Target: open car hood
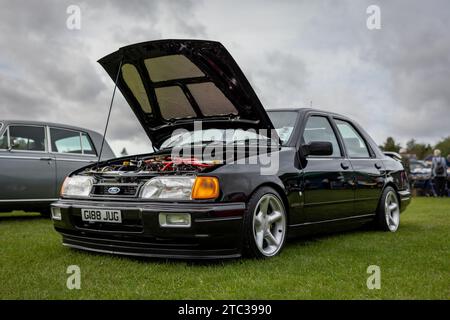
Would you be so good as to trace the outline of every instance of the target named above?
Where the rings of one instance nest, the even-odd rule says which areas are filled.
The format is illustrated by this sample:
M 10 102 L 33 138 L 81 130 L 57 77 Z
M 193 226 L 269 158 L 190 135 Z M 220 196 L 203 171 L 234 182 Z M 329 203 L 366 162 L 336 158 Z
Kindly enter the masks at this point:
M 202 120 L 202 129 L 217 128 L 267 129 L 269 135 L 273 126 L 258 97 L 235 61 L 220 42 L 197 40 L 159 40 L 130 45 L 106 56 L 98 61 L 114 81 L 117 77 L 117 86 L 138 118 L 154 146 L 159 148 L 163 141 L 170 137 L 173 131 L 181 128 L 193 130 L 194 121 Z

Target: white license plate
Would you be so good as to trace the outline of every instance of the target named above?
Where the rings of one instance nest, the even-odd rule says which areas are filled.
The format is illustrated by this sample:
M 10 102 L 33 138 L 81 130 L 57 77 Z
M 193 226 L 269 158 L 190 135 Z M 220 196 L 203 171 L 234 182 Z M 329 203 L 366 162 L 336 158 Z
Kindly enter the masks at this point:
M 92 222 L 99 222 L 118 223 L 122 223 L 122 219 L 121 212 L 120 210 L 110 209 L 82 209 L 81 211 L 82 219 L 83 221 Z

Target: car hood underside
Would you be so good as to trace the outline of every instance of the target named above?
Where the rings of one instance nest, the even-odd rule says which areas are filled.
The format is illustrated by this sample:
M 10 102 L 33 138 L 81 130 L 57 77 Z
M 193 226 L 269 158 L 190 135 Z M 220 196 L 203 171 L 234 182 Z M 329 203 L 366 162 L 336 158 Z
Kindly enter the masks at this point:
M 117 79 L 117 86 L 136 115 L 153 144 L 157 148 L 177 129 L 193 130 L 195 121 L 201 121 L 202 129 L 215 128 L 267 129 L 269 135 L 273 126 L 259 99 L 241 70 L 227 50 L 218 42 L 198 40 L 158 40 L 126 46 L 102 58 L 99 62 L 115 82 Z

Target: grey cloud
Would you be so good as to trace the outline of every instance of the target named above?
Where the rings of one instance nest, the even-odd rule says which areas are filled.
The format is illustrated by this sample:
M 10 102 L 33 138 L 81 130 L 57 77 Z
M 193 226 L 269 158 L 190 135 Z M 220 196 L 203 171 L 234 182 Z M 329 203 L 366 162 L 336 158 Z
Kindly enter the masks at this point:
M 77 125 L 103 132 L 113 87 L 112 82 L 96 61 L 104 55 L 130 43 L 160 38 L 165 25 L 163 14 L 174 13 L 175 17 L 171 22 L 172 28 L 181 31 L 187 36 L 196 37 L 203 33 L 203 26 L 192 18 L 193 1 L 95 1 L 47 1 L 18 1 L 2 3 L 0 13 L 0 42 L 2 49 L 0 56 L 0 118 L 31 119 L 59 122 Z M 148 140 L 130 109 L 118 92 L 114 106 L 112 118 L 107 137 L 114 145 L 114 140 L 128 141 L 137 146 L 148 146 Z M 73 31 L 66 29 L 67 7 L 73 4 L 79 5 L 81 9 L 81 30 Z
M 291 107 L 298 106 L 299 97 L 304 90 L 308 75 L 307 67 L 302 59 L 292 54 L 274 50 L 266 54 L 260 68 L 253 69 L 249 74 L 249 80 L 253 83 L 258 94 L 261 97 L 263 105 L 267 108 L 282 107 Z
M 266 107 L 309 106 L 309 101 L 314 100 L 312 105 L 346 114 L 355 118 L 380 141 L 390 135 L 405 141 L 410 138 L 433 142 L 449 133 L 450 111 L 450 39 L 447 35 L 450 25 L 450 2 L 437 0 L 432 2 L 408 1 L 381 1 L 377 3 L 381 8 L 382 30 L 369 31 L 366 27 L 366 9 L 373 1 L 268 1 L 222 2 L 186 0 L 180 1 L 78 1 L 82 11 L 82 30 L 72 32 L 66 28 L 66 8 L 77 1 L 19 1 L 0 1 L 0 118 L 40 119 L 79 125 L 99 131 L 103 130 L 113 87 L 113 83 L 96 62 L 100 57 L 127 44 L 161 38 L 207 38 L 223 42 L 242 66 Z M 110 142 L 120 144 L 127 140 L 139 150 L 149 145 L 133 113 L 119 94 L 115 103 L 108 135 Z

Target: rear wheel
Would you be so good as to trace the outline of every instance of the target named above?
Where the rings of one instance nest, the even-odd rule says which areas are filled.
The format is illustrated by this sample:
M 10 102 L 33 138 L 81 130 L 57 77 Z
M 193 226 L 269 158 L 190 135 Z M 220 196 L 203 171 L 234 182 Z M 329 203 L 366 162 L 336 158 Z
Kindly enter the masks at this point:
M 247 255 L 258 258 L 264 258 L 274 256 L 280 252 L 284 245 L 287 228 L 287 223 L 286 212 L 280 196 L 275 190 L 269 187 L 264 187 L 257 190 L 253 195 L 249 201 L 247 211 L 244 218 L 244 247 Z
M 400 206 L 399 202 L 398 197 L 395 191 L 392 187 L 388 186 L 384 190 L 379 203 L 377 214 L 377 222 L 379 229 L 386 231 L 396 232 L 399 226 L 400 220 Z

